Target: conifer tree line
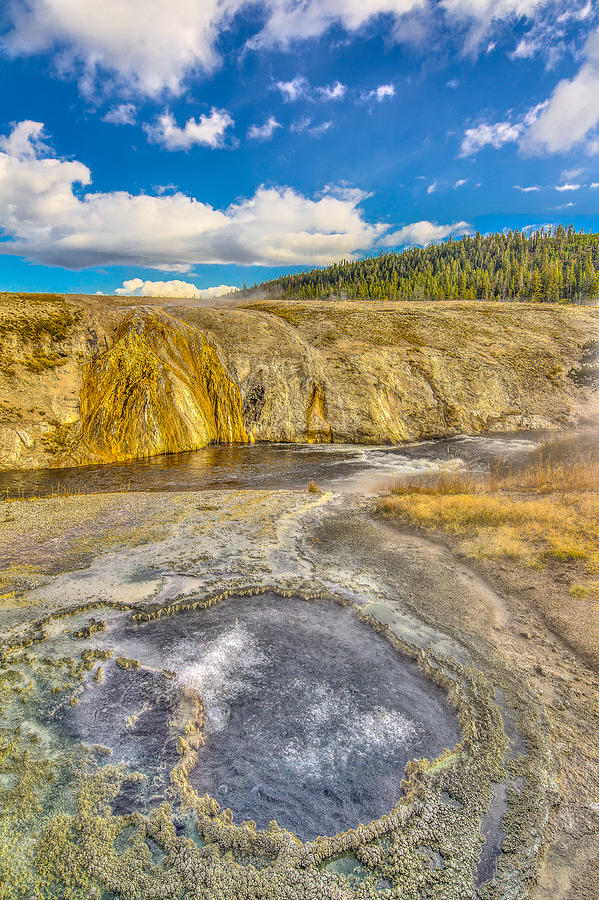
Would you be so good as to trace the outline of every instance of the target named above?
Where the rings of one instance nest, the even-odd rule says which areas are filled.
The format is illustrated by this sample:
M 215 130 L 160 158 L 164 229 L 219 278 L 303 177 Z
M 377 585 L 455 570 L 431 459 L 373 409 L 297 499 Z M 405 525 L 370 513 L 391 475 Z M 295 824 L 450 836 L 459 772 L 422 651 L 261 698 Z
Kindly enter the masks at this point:
M 599 297 L 599 234 L 586 233 L 562 225 L 528 234 L 516 231 L 469 236 L 420 249 L 416 248 L 400 252 L 389 252 L 357 261 L 345 261 L 323 268 L 285 276 L 245 289 L 249 295 L 257 290 L 273 296 L 294 299 L 407 300 L 504 300 L 585 304 Z

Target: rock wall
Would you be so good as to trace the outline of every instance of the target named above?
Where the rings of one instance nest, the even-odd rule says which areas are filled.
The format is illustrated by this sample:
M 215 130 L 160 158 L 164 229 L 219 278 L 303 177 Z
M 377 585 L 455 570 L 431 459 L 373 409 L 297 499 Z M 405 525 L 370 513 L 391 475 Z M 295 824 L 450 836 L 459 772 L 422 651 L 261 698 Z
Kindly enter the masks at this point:
M 560 427 L 599 414 L 597 381 L 578 376 L 599 333 L 599 309 L 520 304 L 448 303 L 377 304 L 373 303 L 262 303 L 243 308 L 204 309 L 145 299 L 141 307 L 132 299 L 0 295 L 0 468 L 29 468 L 111 461 L 198 448 L 214 441 L 266 441 L 388 443 L 465 433 Z

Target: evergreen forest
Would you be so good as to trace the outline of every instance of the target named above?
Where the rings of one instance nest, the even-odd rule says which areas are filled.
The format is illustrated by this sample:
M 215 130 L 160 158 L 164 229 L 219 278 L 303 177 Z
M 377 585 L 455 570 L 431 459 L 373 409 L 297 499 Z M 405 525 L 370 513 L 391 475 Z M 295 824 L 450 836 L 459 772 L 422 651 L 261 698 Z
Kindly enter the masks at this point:
M 292 299 L 404 300 L 470 300 L 587 303 L 599 297 L 599 235 L 561 226 L 528 234 L 518 231 L 469 236 L 422 248 L 408 249 L 402 252 L 389 252 L 356 261 L 343 261 L 327 267 L 284 276 L 243 290 L 249 295 L 259 292 L 269 297 Z

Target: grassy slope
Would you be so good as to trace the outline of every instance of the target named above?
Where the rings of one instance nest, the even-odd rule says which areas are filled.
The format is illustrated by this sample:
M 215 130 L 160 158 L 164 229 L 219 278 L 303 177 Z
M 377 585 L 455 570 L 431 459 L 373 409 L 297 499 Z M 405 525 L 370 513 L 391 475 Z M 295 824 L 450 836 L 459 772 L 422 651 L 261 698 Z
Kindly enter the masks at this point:
M 398 483 L 390 496 L 381 501 L 380 510 L 395 521 L 447 535 L 459 551 L 473 559 L 502 582 L 532 590 L 537 604 L 550 624 L 558 631 L 590 662 L 599 667 L 599 455 L 595 438 L 581 451 L 569 455 L 567 441 L 563 447 L 549 445 L 522 471 L 492 472 L 483 480 L 447 473 L 428 481 Z M 568 457 L 561 462 L 564 451 Z

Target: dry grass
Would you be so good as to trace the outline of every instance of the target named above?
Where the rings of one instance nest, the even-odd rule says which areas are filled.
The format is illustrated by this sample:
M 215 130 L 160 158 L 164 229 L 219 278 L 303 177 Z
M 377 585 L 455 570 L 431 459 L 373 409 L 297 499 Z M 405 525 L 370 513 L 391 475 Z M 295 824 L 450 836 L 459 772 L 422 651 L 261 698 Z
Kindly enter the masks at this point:
M 570 592 L 573 597 L 599 597 L 599 581 L 585 579 L 599 572 L 599 457 L 595 455 L 560 461 L 554 453 L 540 452 L 526 468 L 520 471 L 495 469 L 482 479 L 466 474 L 442 472 L 434 477 L 414 483 L 407 480 L 396 485 L 392 493 L 381 504 L 383 513 L 414 526 L 447 531 L 459 537 L 461 547 L 468 555 L 481 559 L 508 559 L 530 567 L 544 567 L 551 563 L 569 565 L 583 582 L 572 585 Z

